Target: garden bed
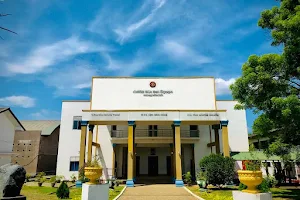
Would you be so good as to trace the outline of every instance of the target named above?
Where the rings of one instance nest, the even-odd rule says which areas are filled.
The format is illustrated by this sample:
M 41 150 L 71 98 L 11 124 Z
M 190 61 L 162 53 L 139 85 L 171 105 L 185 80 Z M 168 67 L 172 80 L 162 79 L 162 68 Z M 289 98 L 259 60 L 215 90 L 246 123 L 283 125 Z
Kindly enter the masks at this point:
M 33 186 L 25 186 L 25 185 L 22 187 L 21 194 L 27 197 L 27 200 L 57 200 L 56 192 L 57 188 L 47 187 L 41 186 L 43 187 Z M 70 188 L 70 199 L 77 200 L 81 200 L 81 188 Z M 111 200 L 115 198 L 121 192 L 124 187 L 125 186 L 116 186 L 114 190 L 110 189 L 109 194 L 109 200 Z

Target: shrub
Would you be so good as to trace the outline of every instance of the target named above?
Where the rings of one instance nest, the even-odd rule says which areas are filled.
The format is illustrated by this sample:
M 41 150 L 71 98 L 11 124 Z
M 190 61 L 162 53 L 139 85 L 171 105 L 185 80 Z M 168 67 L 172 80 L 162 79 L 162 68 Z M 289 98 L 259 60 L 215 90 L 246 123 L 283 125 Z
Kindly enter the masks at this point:
M 76 177 L 75 174 L 72 174 L 71 177 L 70 177 L 72 182 L 74 183 L 76 181 Z
M 263 179 L 262 183 L 259 185 L 257 187 L 258 190 L 264 193 L 267 192 L 271 191 L 270 190 L 269 184 L 268 180 L 264 179 Z
M 190 172 L 187 172 L 184 176 L 184 180 L 190 187 L 192 184 L 192 176 Z
M 206 180 L 207 180 L 209 184 L 216 185 L 220 186 L 220 185 L 228 183 L 232 181 L 234 177 L 234 170 L 235 162 L 232 158 L 226 157 L 221 156 L 223 155 L 217 154 L 211 154 L 211 155 L 203 157 L 200 162 L 199 164 L 200 168 L 204 168 L 206 172 Z
M 65 199 L 69 198 L 69 196 L 70 192 L 68 187 L 66 183 L 63 181 L 62 182 L 56 192 L 57 197 L 61 199 Z
M 270 188 L 274 188 L 278 183 L 279 182 L 275 179 L 276 178 L 272 176 L 268 176 L 265 178 L 268 183 L 269 187 Z
M 247 189 L 247 186 L 242 183 L 240 183 L 238 189 L 240 191 Z

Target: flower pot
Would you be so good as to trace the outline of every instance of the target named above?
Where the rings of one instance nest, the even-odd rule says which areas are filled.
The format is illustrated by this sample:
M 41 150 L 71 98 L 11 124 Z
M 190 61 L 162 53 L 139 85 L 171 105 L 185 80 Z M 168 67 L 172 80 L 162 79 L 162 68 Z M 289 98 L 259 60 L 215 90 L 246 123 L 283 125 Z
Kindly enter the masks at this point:
M 97 167 L 85 167 L 84 169 L 84 173 L 85 175 L 89 180 L 88 184 L 97 184 L 97 179 L 99 179 L 102 175 L 102 170 L 104 169 Z
M 38 182 L 38 186 L 41 187 L 43 183 L 42 182 Z
M 238 175 L 240 182 L 247 186 L 247 189 L 241 191 L 243 192 L 255 194 L 259 193 L 259 190 L 256 189 L 257 186 L 260 185 L 263 179 L 262 176 L 262 172 L 260 171 L 256 171 L 242 170 L 238 170 Z
M 54 181 L 52 184 L 51 182 L 51 187 L 55 187 L 55 183 L 56 184 Z

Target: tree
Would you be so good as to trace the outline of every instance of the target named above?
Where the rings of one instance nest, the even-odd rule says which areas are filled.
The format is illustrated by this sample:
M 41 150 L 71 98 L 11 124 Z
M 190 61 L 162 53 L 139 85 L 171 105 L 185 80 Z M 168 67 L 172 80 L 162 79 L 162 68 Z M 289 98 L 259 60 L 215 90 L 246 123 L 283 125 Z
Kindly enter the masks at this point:
M 258 24 L 261 28 L 270 30 L 272 38 L 272 46 L 282 46 L 284 51 L 280 54 L 251 55 L 242 67 L 242 76 L 236 80 L 236 82 L 230 86 L 234 99 L 238 100 L 240 104 L 236 105 L 236 109 L 253 109 L 255 113 L 260 113 L 260 115 L 255 121 L 253 125 L 253 133 L 261 136 L 268 137 L 273 141 L 279 141 L 284 144 L 295 146 L 300 145 L 300 52 L 300 0 L 281 0 L 280 7 L 276 6 L 271 9 L 262 12 Z
M 232 181 L 234 177 L 234 172 L 235 162 L 232 158 L 226 157 L 221 156 L 223 155 L 217 154 L 213 154 L 204 157 L 200 160 L 199 164 L 200 168 L 203 168 L 206 172 L 206 180 L 207 180 L 209 184 L 217 185 L 218 186 L 223 185 Z
M 11 30 L 4 27 L 0 26 L 0 29 L 11 33 L 17 34 L 17 33 Z M 0 17 L 5 17 L 10 15 L 12 14 L 8 14 L 0 13 Z M 0 37 L 2 40 L 3 38 L 0 36 Z

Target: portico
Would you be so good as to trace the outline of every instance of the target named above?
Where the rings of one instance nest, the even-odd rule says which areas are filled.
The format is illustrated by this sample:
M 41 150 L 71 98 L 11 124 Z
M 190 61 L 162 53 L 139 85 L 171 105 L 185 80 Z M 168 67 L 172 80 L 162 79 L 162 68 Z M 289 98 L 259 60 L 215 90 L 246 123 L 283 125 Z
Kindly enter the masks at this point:
M 227 130 L 228 121 L 226 118 L 226 110 L 184 110 L 180 111 L 162 110 L 158 111 L 148 110 L 119 110 L 115 111 L 95 110 L 83 110 L 83 120 L 81 124 L 81 133 L 80 166 L 84 165 L 86 144 L 87 142 L 87 161 L 91 161 L 92 149 L 93 145 L 101 147 L 98 143 L 92 141 L 94 126 L 105 125 L 124 127 L 120 130 L 111 130 L 111 142 L 113 147 L 112 164 L 112 175 L 117 177 L 117 169 L 120 170 L 120 166 L 116 167 L 116 149 L 117 145 L 122 145 L 126 147 L 127 151 L 127 161 L 126 165 L 127 170 L 126 185 L 129 187 L 133 187 L 138 172 L 137 167 L 140 169 L 140 164 L 137 165 L 137 158 L 141 156 L 137 150 L 139 148 L 144 148 L 151 145 L 152 149 L 159 148 L 154 144 L 164 144 L 164 151 L 167 150 L 166 163 L 165 168 L 170 167 L 169 175 L 173 177 L 174 182 L 177 187 L 183 187 L 182 173 L 183 174 L 182 164 L 185 163 L 182 153 L 182 149 L 183 145 L 192 145 L 192 153 L 191 158 L 190 171 L 195 171 L 194 145 L 198 143 L 201 138 L 198 130 L 191 130 L 192 126 L 213 126 L 216 132 L 222 129 L 222 151 L 225 156 L 229 156 L 228 129 Z M 157 155 L 148 155 L 148 172 L 154 166 L 159 165 L 159 161 L 155 161 L 161 156 Z M 220 152 L 220 144 L 219 140 L 215 140 L 214 144 L 207 143 L 208 146 L 213 144 Z M 89 139 L 86 143 L 87 133 Z M 100 134 L 99 140 L 101 140 L 101 131 Z M 143 127 L 148 127 L 148 129 L 143 129 Z M 148 176 L 153 175 L 148 173 Z

